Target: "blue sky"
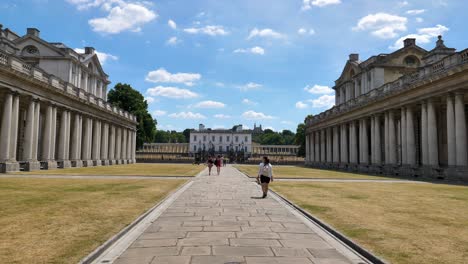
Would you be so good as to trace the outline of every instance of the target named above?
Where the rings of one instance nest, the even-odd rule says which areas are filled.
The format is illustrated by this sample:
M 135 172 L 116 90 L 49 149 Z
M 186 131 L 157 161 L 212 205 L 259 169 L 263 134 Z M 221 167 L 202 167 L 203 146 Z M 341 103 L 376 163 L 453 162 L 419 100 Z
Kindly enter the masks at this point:
M 27 27 L 36 27 L 41 30 L 41 37 L 50 42 L 62 42 L 72 48 L 95 47 L 112 82 L 111 87 L 118 82 L 129 83 L 148 99 L 150 111 L 158 121 L 158 129 L 182 130 L 203 123 L 208 127 L 229 128 L 234 124 L 243 124 L 250 128 L 255 123 L 278 130 L 287 129 L 295 130 L 298 123 L 303 121 L 306 115 L 320 113 L 333 105 L 334 95 L 330 88 L 338 77 L 350 53 L 359 53 L 361 60 L 378 53 L 388 53 L 398 48 L 402 38 L 409 36 L 416 37 L 418 44 L 427 49 L 433 49 L 437 34 L 443 34 L 447 45 L 461 50 L 468 47 L 465 18 L 468 2 L 461 0 L 237 0 L 154 0 L 148 1 L 114 0 L 2 0 L 0 4 L 1 24 L 23 35 Z

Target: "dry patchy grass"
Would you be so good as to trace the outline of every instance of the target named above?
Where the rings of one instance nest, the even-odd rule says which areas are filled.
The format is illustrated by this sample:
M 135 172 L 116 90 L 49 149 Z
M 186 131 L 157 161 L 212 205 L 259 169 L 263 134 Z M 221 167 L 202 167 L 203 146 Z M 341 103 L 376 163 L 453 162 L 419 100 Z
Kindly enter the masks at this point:
M 468 263 L 468 187 L 431 184 L 401 183 L 327 183 L 293 182 L 277 182 L 273 184 L 273 189 L 316 216 L 324 220 L 357 242 L 393 263 L 412 263 L 439 264 Z
M 344 172 L 323 170 L 310 168 L 299 166 L 283 166 L 279 165 L 273 167 L 274 176 L 277 178 L 296 178 L 331 179 L 390 179 L 384 177 L 364 175 L 365 174 L 357 174 Z M 235 165 L 239 170 L 252 177 L 256 177 L 258 173 L 258 165 Z
M 42 175 L 102 175 L 125 176 L 194 176 L 200 172 L 204 167 L 202 166 L 187 164 L 165 164 L 143 163 L 138 163 L 136 164 L 105 166 L 95 167 L 75 168 L 51 170 L 47 170 L 28 172 L 21 172 L 18 174 L 35 175 L 39 174 Z
M 0 180 L 0 263 L 76 263 L 82 258 L 130 223 L 140 215 L 166 196 L 170 192 L 182 184 L 186 180 L 86 180 L 64 179 L 24 179 L 13 178 Z

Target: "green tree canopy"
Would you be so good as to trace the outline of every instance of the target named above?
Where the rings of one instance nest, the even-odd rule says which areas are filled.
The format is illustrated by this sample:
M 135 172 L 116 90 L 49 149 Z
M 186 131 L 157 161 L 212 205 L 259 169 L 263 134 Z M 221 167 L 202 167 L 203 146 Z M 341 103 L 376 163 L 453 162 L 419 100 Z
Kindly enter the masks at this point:
M 144 142 L 153 142 L 156 134 L 156 129 L 157 121 L 153 119 L 151 115 L 148 111 L 148 105 L 142 94 L 138 91 L 134 89 L 128 84 L 117 83 L 113 89 L 109 91 L 108 96 L 108 102 L 115 106 L 120 108 L 136 116 L 138 124 L 137 127 L 137 148 L 141 147 Z
M 295 139 L 295 143 L 296 145 L 300 145 L 298 153 L 298 156 L 303 157 L 305 156 L 305 129 L 306 127 L 304 123 L 302 123 L 298 125 L 296 132 Z

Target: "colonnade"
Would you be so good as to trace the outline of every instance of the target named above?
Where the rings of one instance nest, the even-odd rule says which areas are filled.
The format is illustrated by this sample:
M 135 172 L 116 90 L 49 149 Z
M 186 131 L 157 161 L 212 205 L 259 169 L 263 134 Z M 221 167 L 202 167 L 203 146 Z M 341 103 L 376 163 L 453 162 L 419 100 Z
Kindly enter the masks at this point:
M 252 148 L 252 154 L 255 155 L 289 155 L 293 156 L 297 155 L 299 148 L 299 146 L 293 145 L 253 145 Z
M 165 153 L 184 154 L 188 154 L 189 152 L 189 143 L 145 143 L 142 148 L 137 152 L 146 153 Z
M 306 163 L 312 166 L 330 168 L 343 168 L 353 171 L 358 171 L 389 174 L 398 174 L 418 176 L 435 176 L 457 174 L 458 171 L 468 172 L 466 103 L 463 92 L 455 92 L 442 97 L 426 99 L 413 104 L 363 116 L 361 118 L 316 129 L 313 126 L 306 136 Z
M 28 171 L 43 169 L 49 169 L 75 167 L 81 167 L 135 163 L 136 132 L 132 127 L 119 124 L 98 118 L 87 113 L 81 112 L 30 96 L 23 96 L 15 92 L 8 91 L 2 94 L 3 99 L 1 107 L 2 109 L 0 133 L 0 172 L 18 171 L 22 169 Z

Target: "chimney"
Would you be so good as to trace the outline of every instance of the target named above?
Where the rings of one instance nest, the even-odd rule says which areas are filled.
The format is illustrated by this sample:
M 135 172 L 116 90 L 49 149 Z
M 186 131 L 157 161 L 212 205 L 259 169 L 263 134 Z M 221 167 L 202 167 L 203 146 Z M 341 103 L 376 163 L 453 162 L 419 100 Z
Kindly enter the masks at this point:
M 359 54 L 354 53 L 349 55 L 349 60 L 352 61 L 359 61 Z
M 85 47 L 85 54 L 94 54 L 95 50 L 93 47 Z
M 27 28 L 27 35 L 32 35 L 38 37 L 39 37 L 40 33 L 40 31 L 38 29 L 34 28 Z
M 404 40 L 404 47 L 412 46 L 416 45 L 416 39 L 414 38 L 408 38 Z
M 199 124 L 199 131 L 204 131 L 205 130 L 205 126 L 203 124 Z

